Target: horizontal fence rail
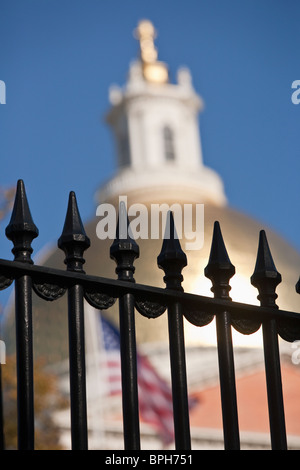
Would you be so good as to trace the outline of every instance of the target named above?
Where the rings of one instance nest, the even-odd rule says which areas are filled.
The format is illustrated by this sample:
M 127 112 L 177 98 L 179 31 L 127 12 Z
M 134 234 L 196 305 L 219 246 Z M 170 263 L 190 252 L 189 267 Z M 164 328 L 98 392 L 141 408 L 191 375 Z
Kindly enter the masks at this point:
M 0 259 L 0 290 L 15 284 L 16 348 L 17 371 L 18 449 L 34 449 L 33 351 L 32 310 L 32 291 L 46 301 L 54 301 L 67 294 L 68 300 L 71 436 L 73 450 L 88 449 L 84 315 L 84 300 L 97 310 L 107 310 L 118 301 L 121 353 L 124 450 L 140 450 L 140 431 L 135 316 L 135 310 L 145 317 L 155 319 L 166 313 L 168 321 L 173 409 L 176 450 L 191 450 L 188 394 L 183 319 L 200 328 L 207 325 L 215 318 L 216 325 L 224 441 L 224 449 L 240 449 L 240 444 L 233 345 L 232 340 L 232 327 L 242 334 L 253 334 L 262 326 L 271 439 L 272 449 L 287 449 L 285 422 L 278 337 L 290 342 L 300 339 L 300 313 L 281 310 L 276 304 L 276 288 L 282 278 L 276 269 L 264 230 L 260 232 L 256 265 L 250 282 L 258 289 L 259 306 L 232 301 L 229 295 L 231 278 L 235 273 L 235 267 L 231 264 L 224 242 L 219 223 L 215 222 L 210 255 L 204 274 L 211 280 L 214 298 L 184 292 L 181 284 L 183 280 L 182 271 L 188 262 L 175 235 L 173 216 L 169 212 L 170 237 L 165 239 L 157 259 L 158 265 L 164 272 L 165 289 L 136 283 L 134 279 L 134 260 L 139 257 L 139 246 L 129 235 L 121 237 L 117 226 L 115 239 L 110 248 L 110 255 L 116 264 L 117 279 L 110 279 L 86 274 L 83 269 L 84 261 L 84 251 L 90 247 L 90 241 L 85 233 L 78 209 L 75 194 L 71 191 L 64 227 L 57 246 L 65 253 L 66 271 L 33 264 L 31 242 L 39 233 L 32 219 L 25 191 L 24 182 L 19 180 L 11 219 L 5 234 L 13 242 L 14 261 Z M 4 447 L 2 422 L 0 444 Z M 122 204 L 118 210 L 126 216 Z M 300 281 L 295 288 L 300 294 Z

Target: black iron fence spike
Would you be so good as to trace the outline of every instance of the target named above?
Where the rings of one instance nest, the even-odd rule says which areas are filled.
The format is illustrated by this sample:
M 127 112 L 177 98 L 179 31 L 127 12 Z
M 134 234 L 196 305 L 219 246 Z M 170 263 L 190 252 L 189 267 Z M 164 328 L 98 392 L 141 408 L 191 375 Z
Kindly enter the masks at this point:
M 253 275 L 252 276 L 253 279 L 261 277 L 275 277 L 281 280 L 281 276 L 278 272 L 275 265 L 270 249 L 265 231 L 261 229 L 259 236 L 259 242 L 256 263 Z
M 281 274 L 277 271 L 270 249 L 265 231 L 261 229 L 259 236 L 259 241 L 256 262 L 254 272 L 251 277 L 251 284 L 258 289 L 259 293 L 258 299 L 261 301 L 263 306 L 276 306 L 275 301 L 277 294 L 275 294 L 276 287 L 281 281 Z
M 119 211 L 116 229 L 116 235 L 114 240 L 110 248 L 110 254 L 111 258 L 116 260 L 114 256 L 121 251 L 126 251 L 128 250 L 134 252 L 136 256 L 135 257 L 139 257 L 139 247 L 137 243 L 134 239 L 131 233 L 129 220 L 125 204 L 122 200 L 119 206 Z
M 30 211 L 24 184 L 23 180 L 18 180 L 17 187 L 13 209 L 10 221 L 5 231 L 7 238 L 13 242 L 14 246 L 12 251 L 15 255 L 15 260 L 31 262 L 31 255 L 32 251 L 31 244 L 32 240 L 37 237 L 39 233 L 38 229 L 34 223 Z
M 182 249 L 180 242 L 178 238 L 174 221 L 173 213 L 169 210 L 168 214 L 165 233 L 161 251 L 157 258 L 158 266 L 162 269 L 164 269 L 164 264 L 169 261 L 173 261 L 177 260 L 179 265 L 181 260 L 182 268 L 187 265 L 187 259 L 186 255 Z
M 74 191 L 70 191 L 67 211 L 63 229 L 61 236 L 58 241 L 59 248 L 62 248 L 65 243 L 68 243 L 73 241 L 82 243 L 87 249 L 90 245 L 90 241 L 85 231 L 81 218 L 78 207 L 76 196 Z
M 68 267 L 69 270 L 82 271 L 82 266 L 85 261 L 82 256 L 84 251 L 90 247 L 90 240 L 85 231 L 78 208 L 75 192 L 71 191 L 69 195 L 68 206 L 62 234 L 58 240 L 58 247 L 65 252 L 66 256 L 65 263 Z
M 36 226 L 33 221 L 29 207 L 25 187 L 23 180 L 18 180 L 17 187 L 13 209 L 10 221 L 6 229 L 6 236 L 10 239 L 11 234 L 17 231 L 25 231 L 32 232 L 34 238 L 38 236 L 38 230 Z
M 227 282 L 228 284 L 230 278 L 235 274 L 235 266 L 231 262 L 225 245 L 220 226 L 219 222 L 215 220 L 214 226 L 213 235 L 210 254 L 208 263 L 204 270 L 205 276 L 209 278 L 214 284 L 220 283 L 220 275 L 222 278 L 222 282 Z
M 187 265 L 187 257 L 181 247 L 180 242 L 177 236 L 176 229 L 172 212 L 170 210 L 168 214 L 165 233 L 161 251 L 157 258 L 158 267 L 165 272 L 164 281 L 168 288 L 178 289 L 182 290 L 181 284 L 183 280 L 183 277 L 181 273 L 182 269 Z
M 118 275 L 118 279 L 134 282 L 133 276 L 135 269 L 133 265 L 135 259 L 139 257 L 139 246 L 131 235 L 130 230 L 130 225 L 125 204 L 122 200 L 119 207 L 119 212 L 116 230 L 116 236 L 110 248 L 110 257 L 117 263 L 116 272 Z
M 256 263 L 253 275 L 251 277 L 251 281 L 253 285 L 257 287 L 257 282 L 264 279 L 271 279 L 276 280 L 278 285 L 281 281 L 281 275 L 277 270 L 271 253 L 266 234 L 264 230 L 261 230 L 259 236 L 259 241 L 257 254 Z

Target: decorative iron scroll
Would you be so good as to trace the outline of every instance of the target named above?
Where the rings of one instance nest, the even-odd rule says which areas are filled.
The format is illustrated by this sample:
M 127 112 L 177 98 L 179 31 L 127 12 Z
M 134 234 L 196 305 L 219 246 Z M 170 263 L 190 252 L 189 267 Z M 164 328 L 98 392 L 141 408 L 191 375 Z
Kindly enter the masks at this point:
M 185 307 L 184 312 L 184 316 L 189 322 L 198 327 L 202 327 L 207 325 L 213 321 L 214 315 L 208 313 L 193 309 L 186 309 Z
M 135 306 L 139 313 L 144 316 L 150 319 L 151 318 L 156 318 L 160 316 L 165 312 L 166 308 L 166 306 L 153 302 L 145 300 L 141 301 L 136 300 L 135 302 Z
M 95 308 L 100 310 L 104 310 L 109 308 L 115 303 L 116 299 L 106 294 L 101 293 L 94 291 L 89 291 L 85 290 L 84 296 L 86 300 L 89 304 Z
M 277 331 L 281 338 L 286 341 L 291 342 L 295 341 L 300 340 L 300 322 L 292 319 L 286 319 L 286 318 L 282 320 L 280 319 L 277 320 Z
M 34 282 L 33 283 L 33 289 L 36 294 L 41 298 L 44 300 L 48 301 L 52 301 L 56 300 L 64 295 L 66 291 L 66 288 L 57 285 L 46 283 L 41 284 Z
M 7 288 L 12 284 L 14 279 L 8 277 L 3 275 L 0 275 L 0 290 L 3 290 Z
M 240 333 L 244 334 L 245 335 L 250 335 L 258 331 L 261 326 L 261 322 L 257 321 L 258 320 L 253 320 L 242 318 L 231 317 L 231 323 L 234 328 Z

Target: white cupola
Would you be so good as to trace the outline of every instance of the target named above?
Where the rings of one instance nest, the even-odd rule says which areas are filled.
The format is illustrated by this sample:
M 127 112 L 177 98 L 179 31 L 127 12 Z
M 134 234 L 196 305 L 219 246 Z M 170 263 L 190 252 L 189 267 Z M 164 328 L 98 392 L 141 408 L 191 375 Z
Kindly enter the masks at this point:
M 195 92 L 189 70 L 185 68 L 178 69 L 177 83 L 170 83 L 167 64 L 157 60 L 157 53 L 154 43 L 156 32 L 151 22 L 143 19 L 138 25 L 135 31 L 135 36 L 140 42 L 140 57 L 130 65 L 128 79 L 124 89 L 117 86 L 111 87 L 109 95 L 111 107 L 106 117 L 114 135 L 118 165 L 115 177 L 102 187 L 97 196 L 102 201 L 118 195 L 125 195 L 129 192 L 142 190 L 149 198 L 149 191 L 156 200 L 159 189 L 163 194 L 168 187 L 168 195 L 180 188 L 197 192 L 197 200 L 208 201 L 221 206 L 226 202 L 221 179 L 215 172 L 203 165 L 198 116 L 203 107 L 202 99 Z M 140 193 L 140 200 L 144 198 Z

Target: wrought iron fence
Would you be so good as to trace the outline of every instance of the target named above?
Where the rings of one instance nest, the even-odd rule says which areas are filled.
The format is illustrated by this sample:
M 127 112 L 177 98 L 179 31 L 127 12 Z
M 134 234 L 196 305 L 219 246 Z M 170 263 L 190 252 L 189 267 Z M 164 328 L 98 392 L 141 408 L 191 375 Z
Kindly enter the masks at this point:
M 156 318 L 166 313 L 168 317 L 169 342 L 175 437 L 176 450 L 191 450 L 191 445 L 183 320 L 184 316 L 190 323 L 200 328 L 216 319 L 218 358 L 225 449 L 240 449 L 240 442 L 237 406 L 232 327 L 244 334 L 253 334 L 262 326 L 271 439 L 272 449 L 287 449 L 278 336 L 290 342 L 300 339 L 300 317 L 297 313 L 280 310 L 276 304 L 276 287 L 282 281 L 272 258 L 265 232 L 260 232 L 257 260 L 251 283 L 258 289 L 260 306 L 245 304 L 232 301 L 229 295 L 231 278 L 235 273 L 235 267 L 231 264 L 223 239 L 219 223 L 215 221 L 210 256 L 204 273 L 212 282 L 213 298 L 183 292 L 182 284 L 182 269 L 187 265 L 187 258 L 174 234 L 174 220 L 170 212 L 170 237 L 165 239 L 157 259 L 158 265 L 164 272 L 165 289 L 138 284 L 134 279 L 134 261 L 139 255 L 139 248 L 136 242 L 127 235 L 127 239 L 119 238 L 118 227 L 115 239 L 110 248 L 110 256 L 116 263 L 117 279 L 109 279 L 86 274 L 83 269 L 84 261 L 83 255 L 90 245 L 79 214 L 75 194 L 71 191 L 64 227 L 57 246 L 65 253 L 66 271 L 33 264 L 31 242 L 38 234 L 38 230 L 32 219 L 23 182 L 19 180 L 11 219 L 5 234 L 13 242 L 14 261 L 0 260 L 0 286 L 3 290 L 15 282 L 15 304 L 18 416 L 18 449 L 34 449 L 33 353 L 32 312 L 32 290 L 45 301 L 54 301 L 67 293 L 68 300 L 71 430 L 72 449 L 88 449 L 84 322 L 84 300 L 97 309 L 108 309 L 118 300 L 121 351 L 122 391 L 124 444 L 126 450 L 140 450 L 140 431 L 138 399 L 135 321 L 135 309 L 141 314 L 149 318 Z M 3 428 L 2 424 L 0 443 L 3 447 Z M 300 294 L 300 281 L 295 288 Z

